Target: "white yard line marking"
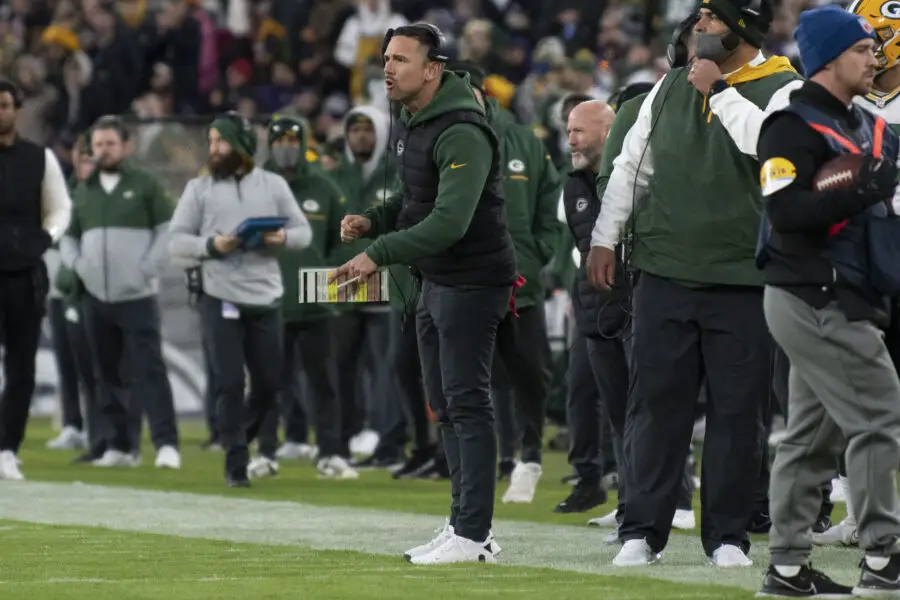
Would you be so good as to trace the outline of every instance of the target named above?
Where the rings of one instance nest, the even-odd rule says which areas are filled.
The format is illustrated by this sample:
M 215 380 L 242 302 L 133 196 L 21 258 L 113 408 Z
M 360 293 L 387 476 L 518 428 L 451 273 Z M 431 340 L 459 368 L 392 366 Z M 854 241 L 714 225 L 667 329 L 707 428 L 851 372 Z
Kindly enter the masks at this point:
M 103 527 L 115 530 L 163 534 L 182 537 L 335 550 L 352 550 L 366 553 L 398 556 L 398 569 L 416 577 L 415 568 L 402 563 L 402 552 L 429 539 L 440 522 L 435 516 L 344 507 L 326 507 L 296 503 L 90 485 L 31 482 L 1 482 L 0 487 L 0 519 L 46 524 Z M 548 568 L 608 575 L 639 575 L 673 581 L 726 585 L 757 590 L 768 562 L 768 551 L 763 543 L 755 543 L 751 555 L 755 563 L 752 568 L 723 570 L 709 567 L 698 537 L 673 535 L 659 565 L 637 569 L 615 569 L 609 564 L 619 547 L 602 544 L 606 530 L 505 520 L 494 522 L 494 532 L 503 550 L 499 557 L 500 564 Z M 816 549 L 812 561 L 839 581 L 853 585 L 858 577 L 858 551 L 843 549 Z

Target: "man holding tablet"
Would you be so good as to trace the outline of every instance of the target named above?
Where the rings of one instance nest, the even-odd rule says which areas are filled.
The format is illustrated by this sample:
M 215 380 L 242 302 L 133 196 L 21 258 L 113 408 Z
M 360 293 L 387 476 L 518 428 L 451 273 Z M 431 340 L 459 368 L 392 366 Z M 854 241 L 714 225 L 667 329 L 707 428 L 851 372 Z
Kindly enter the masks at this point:
M 220 440 L 226 452 L 225 467 L 226 483 L 231 487 L 248 487 L 248 444 L 256 435 L 261 417 L 274 405 L 279 391 L 283 348 L 281 302 L 284 289 L 276 251 L 279 247 L 302 248 L 309 246 L 312 236 L 310 225 L 294 198 L 286 181 L 281 175 L 255 167 L 256 136 L 249 122 L 235 113 L 229 113 L 213 121 L 209 134 L 209 174 L 189 180 L 171 221 L 170 253 L 175 258 L 201 260 L 203 294 L 200 309 L 204 330 L 210 337 L 210 351 Z M 249 372 L 254 392 L 248 403 L 249 420 L 244 418 L 245 366 Z

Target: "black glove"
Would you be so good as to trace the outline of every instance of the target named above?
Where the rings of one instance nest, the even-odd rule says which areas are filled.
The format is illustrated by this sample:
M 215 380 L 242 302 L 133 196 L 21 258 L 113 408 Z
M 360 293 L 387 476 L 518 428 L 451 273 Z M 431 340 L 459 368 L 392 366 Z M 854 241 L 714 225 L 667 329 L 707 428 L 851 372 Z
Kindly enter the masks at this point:
M 858 173 L 859 179 L 859 192 L 872 197 L 872 204 L 893 197 L 897 185 L 898 167 L 891 161 L 869 155 L 866 155 Z

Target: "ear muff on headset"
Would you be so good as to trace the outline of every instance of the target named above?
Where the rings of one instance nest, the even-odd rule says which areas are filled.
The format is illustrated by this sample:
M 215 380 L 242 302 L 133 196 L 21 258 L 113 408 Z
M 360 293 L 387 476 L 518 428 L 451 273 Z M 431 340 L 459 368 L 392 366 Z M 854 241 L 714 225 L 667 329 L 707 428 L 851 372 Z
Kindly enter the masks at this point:
M 406 31 L 413 30 L 417 30 L 424 31 L 430 39 L 428 54 L 428 58 L 433 61 L 444 63 L 450 61 L 446 51 L 446 39 L 444 35 L 438 27 L 429 23 L 415 23 L 395 29 L 389 29 L 384 37 L 381 49 L 381 56 L 383 61 L 390 41 L 396 35 L 403 35 Z
M 686 66 L 689 59 L 689 51 L 685 42 L 684 38 L 699 21 L 699 13 L 692 13 L 689 17 L 677 25 L 674 31 L 670 42 L 667 48 L 666 57 L 669 64 L 670 68 L 677 68 Z

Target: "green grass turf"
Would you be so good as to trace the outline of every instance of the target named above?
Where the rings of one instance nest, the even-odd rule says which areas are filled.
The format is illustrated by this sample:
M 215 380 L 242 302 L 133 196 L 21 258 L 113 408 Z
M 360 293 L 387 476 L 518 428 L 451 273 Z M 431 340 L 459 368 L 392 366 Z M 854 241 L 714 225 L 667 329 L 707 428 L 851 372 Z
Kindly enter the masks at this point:
M 651 598 L 736 600 L 754 597 L 750 592 L 709 585 L 689 585 L 639 577 L 599 576 L 547 569 L 480 565 L 459 565 L 413 569 L 401 559 L 343 551 L 310 550 L 305 548 L 244 544 L 112 531 L 98 528 L 64 527 L 0 521 L 3 543 L 0 549 L 0 598 L 7 600 L 242 600 L 348 599 L 433 600 L 457 598 L 551 598 L 555 600 L 582 600 L 586 598 L 613 598 L 617 600 L 633 600 Z

